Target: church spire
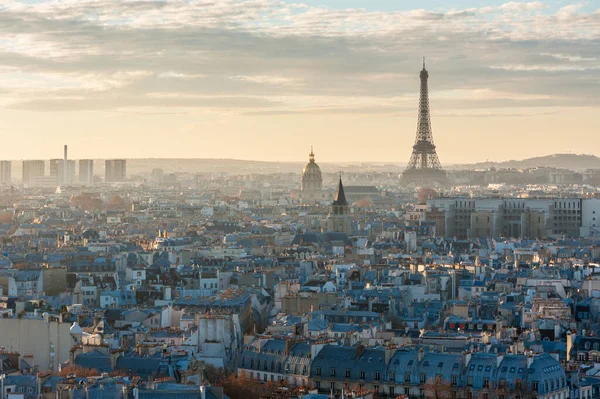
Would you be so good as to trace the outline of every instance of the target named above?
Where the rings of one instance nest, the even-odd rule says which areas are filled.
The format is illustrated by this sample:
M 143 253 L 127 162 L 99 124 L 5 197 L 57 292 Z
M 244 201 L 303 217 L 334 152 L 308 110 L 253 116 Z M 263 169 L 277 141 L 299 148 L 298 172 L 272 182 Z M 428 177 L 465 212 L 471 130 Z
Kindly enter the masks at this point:
M 341 175 L 340 176 L 337 190 L 333 203 L 334 206 L 348 206 L 348 204 L 345 195 Z

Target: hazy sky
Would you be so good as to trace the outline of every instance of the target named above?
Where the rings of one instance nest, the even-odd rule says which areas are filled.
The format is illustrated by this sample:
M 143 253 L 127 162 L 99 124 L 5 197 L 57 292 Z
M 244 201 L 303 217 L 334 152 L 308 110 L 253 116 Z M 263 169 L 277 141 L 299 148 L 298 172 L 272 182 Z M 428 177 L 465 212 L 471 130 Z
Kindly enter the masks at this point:
M 133 0 L 80 0 L 22 1 L 0 0 L 0 159 L 61 157 L 63 144 L 69 144 L 71 158 L 142 157 L 205 157 L 300 161 L 306 158 L 312 143 L 319 161 L 408 161 L 415 135 L 421 57 L 427 56 L 434 137 L 442 164 L 523 158 L 559 152 L 600 154 L 600 1 L 592 0 L 580 3 L 558 0 L 519 2 L 460 0 Z

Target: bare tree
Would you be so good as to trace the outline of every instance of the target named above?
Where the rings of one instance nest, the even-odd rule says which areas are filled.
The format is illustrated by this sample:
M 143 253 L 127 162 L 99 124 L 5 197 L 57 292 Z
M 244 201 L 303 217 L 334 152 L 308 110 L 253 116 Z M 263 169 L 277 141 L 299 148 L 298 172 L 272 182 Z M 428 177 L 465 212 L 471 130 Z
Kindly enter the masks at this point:
M 447 399 L 454 398 L 455 388 L 449 381 L 445 381 L 438 377 L 434 379 L 429 379 L 423 387 L 425 397 L 432 399 Z

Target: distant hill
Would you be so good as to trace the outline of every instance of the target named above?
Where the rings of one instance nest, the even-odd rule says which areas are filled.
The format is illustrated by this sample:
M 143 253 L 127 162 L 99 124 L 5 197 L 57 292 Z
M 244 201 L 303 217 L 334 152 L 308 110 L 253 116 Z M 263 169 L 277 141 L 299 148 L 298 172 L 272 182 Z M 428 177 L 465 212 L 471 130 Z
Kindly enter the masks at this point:
M 501 162 L 484 162 L 472 164 L 452 165 L 448 169 L 485 169 L 493 167 L 498 168 L 513 168 L 522 169 L 540 167 L 559 168 L 575 170 L 596 169 L 600 169 L 600 158 L 594 155 L 580 154 L 555 154 L 551 155 L 530 158 L 522 160 L 512 160 Z

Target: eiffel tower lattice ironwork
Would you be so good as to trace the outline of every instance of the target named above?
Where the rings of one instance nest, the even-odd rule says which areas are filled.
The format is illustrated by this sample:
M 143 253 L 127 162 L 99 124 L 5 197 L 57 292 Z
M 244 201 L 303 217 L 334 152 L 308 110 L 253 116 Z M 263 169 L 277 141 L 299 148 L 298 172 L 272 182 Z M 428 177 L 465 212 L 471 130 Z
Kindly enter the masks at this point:
M 407 167 L 403 174 L 402 179 L 403 184 L 414 184 L 418 186 L 439 185 L 443 185 L 447 184 L 447 176 L 440 163 L 433 140 L 429 105 L 428 84 L 428 79 L 429 75 L 425 65 L 425 59 L 423 59 L 423 68 L 420 74 L 420 95 L 418 119 L 416 138 L 411 157 Z

